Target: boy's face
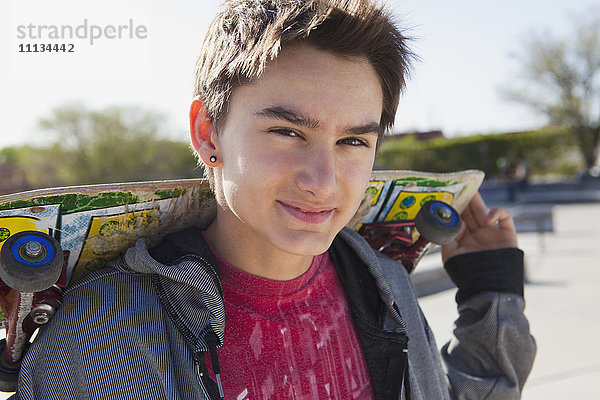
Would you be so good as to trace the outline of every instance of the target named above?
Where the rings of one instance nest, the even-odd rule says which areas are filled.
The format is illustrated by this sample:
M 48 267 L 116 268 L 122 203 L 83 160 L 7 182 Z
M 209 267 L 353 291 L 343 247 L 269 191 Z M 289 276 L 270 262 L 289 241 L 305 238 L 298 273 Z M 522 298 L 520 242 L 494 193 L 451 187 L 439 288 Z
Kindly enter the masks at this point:
M 365 192 L 373 165 L 382 106 L 382 91 L 377 75 L 365 58 L 345 58 L 309 47 L 299 46 L 284 50 L 276 60 L 268 63 L 263 76 L 257 81 L 238 87 L 233 91 L 227 116 L 221 130 L 212 136 L 217 156 L 222 163 L 215 169 L 215 192 L 220 206 L 217 222 L 227 232 L 228 240 L 239 240 L 240 246 L 269 251 L 279 251 L 304 256 L 320 254 L 328 249 L 334 237 L 349 221 L 356 211 Z

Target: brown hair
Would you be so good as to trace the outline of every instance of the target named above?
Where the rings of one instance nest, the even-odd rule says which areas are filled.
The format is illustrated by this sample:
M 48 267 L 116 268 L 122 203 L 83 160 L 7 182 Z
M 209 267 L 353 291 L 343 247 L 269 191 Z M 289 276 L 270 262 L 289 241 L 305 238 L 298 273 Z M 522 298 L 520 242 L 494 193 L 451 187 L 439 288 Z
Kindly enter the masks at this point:
M 276 58 L 281 49 L 298 44 L 305 44 L 344 56 L 361 56 L 367 58 L 377 73 L 383 92 L 383 109 L 380 122 L 382 128 L 378 142 L 380 144 L 383 135 L 393 124 L 400 94 L 403 90 L 413 55 L 407 46 L 407 39 L 400 31 L 390 14 L 383 8 L 368 0 L 225 0 L 223 8 L 211 23 L 196 64 L 194 83 L 194 96 L 198 96 L 203 100 L 211 120 L 217 128 L 224 121 L 233 89 L 261 75 L 267 62 Z

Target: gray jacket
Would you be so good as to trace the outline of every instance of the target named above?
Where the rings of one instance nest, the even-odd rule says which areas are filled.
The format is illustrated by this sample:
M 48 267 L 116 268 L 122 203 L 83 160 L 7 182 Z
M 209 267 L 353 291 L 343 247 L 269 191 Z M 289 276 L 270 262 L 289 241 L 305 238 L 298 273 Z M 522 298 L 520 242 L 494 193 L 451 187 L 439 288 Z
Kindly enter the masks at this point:
M 213 267 L 212 258 L 197 233 L 180 233 L 157 250 L 149 250 L 146 240 L 141 240 L 110 267 L 93 273 L 72 284 L 66 291 L 61 308 L 32 344 L 23 361 L 16 399 L 208 399 L 215 386 L 206 372 L 204 354 L 224 341 L 224 307 L 219 279 Z M 393 396 L 414 400 L 461 399 L 518 399 L 533 362 L 535 345 L 523 313 L 522 280 L 522 252 L 515 250 L 477 253 L 462 259 L 468 264 L 484 264 L 468 267 L 472 273 L 466 273 L 460 257 L 450 260 L 449 272 L 458 285 L 459 316 L 452 340 L 439 351 L 421 310 L 406 270 L 397 263 L 372 250 L 362 238 L 352 231 L 345 229 L 336 238 L 332 250 L 338 257 L 336 268 L 347 291 L 352 287 L 352 279 L 345 276 L 347 270 L 362 269 L 370 277 L 381 312 L 377 318 L 382 334 L 408 337 L 408 375 L 409 385 L 397 385 L 392 381 L 402 381 L 402 376 L 393 377 L 391 384 L 402 390 Z M 370 362 L 375 356 L 366 354 L 372 381 L 376 387 L 391 386 L 386 368 L 377 370 L 377 361 Z M 389 393 L 374 388 L 377 398 L 390 398 Z M 492 277 L 483 283 L 479 270 Z M 361 295 L 373 297 L 373 293 L 360 288 Z M 346 270 L 338 268 L 340 263 L 346 265 Z M 354 305 L 354 293 L 349 300 Z

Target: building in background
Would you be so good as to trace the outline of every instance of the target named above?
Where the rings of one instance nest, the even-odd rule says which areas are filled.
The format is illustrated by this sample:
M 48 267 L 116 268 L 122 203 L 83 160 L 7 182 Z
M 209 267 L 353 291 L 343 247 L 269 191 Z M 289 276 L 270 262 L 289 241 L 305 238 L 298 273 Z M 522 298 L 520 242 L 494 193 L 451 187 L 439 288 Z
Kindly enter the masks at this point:
M 386 141 L 393 140 L 398 140 L 410 137 L 414 138 L 419 141 L 426 141 L 439 138 L 444 138 L 443 132 L 440 130 L 433 130 L 431 131 L 426 131 L 420 132 L 418 131 L 406 133 L 393 133 L 386 135 L 385 139 Z

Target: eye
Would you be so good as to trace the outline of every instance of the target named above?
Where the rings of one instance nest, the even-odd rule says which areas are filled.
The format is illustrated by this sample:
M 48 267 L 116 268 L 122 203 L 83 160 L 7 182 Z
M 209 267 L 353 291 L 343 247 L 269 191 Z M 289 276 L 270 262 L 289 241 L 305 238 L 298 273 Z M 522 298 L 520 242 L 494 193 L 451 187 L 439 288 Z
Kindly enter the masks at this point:
M 276 128 L 269 130 L 269 132 L 284 136 L 293 137 L 300 137 L 300 135 L 295 131 L 291 129 L 285 128 Z
M 361 146 L 370 147 L 369 143 L 365 140 L 359 138 L 351 137 L 349 138 L 345 138 L 338 141 L 338 143 L 342 144 L 346 144 L 352 146 Z

